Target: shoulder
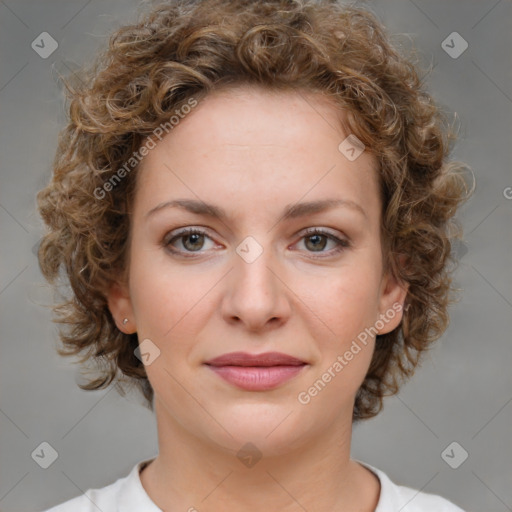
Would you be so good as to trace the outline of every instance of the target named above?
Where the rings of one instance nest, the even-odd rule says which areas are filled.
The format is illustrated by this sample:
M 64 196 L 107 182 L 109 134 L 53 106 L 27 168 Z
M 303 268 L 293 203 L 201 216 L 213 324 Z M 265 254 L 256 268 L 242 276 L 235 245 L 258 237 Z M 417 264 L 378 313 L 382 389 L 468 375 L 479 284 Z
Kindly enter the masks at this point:
M 81 495 L 42 512 L 75 512 L 79 510 L 81 512 L 98 512 L 98 510 L 105 512 L 131 511 L 141 509 L 150 512 L 159 510 L 151 501 L 145 492 L 140 481 L 139 473 L 140 469 L 152 459 L 137 462 L 128 475 L 119 479 L 103 488 L 95 489 L 89 489 Z
M 427 493 L 408 487 L 396 484 L 381 470 L 363 462 L 357 461 L 358 462 L 376 474 L 380 481 L 381 485 L 381 492 L 379 501 L 375 512 L 464 512 L 462 509 L 449 500 L 438 495 Z
M 438 495 L 422 492 L 405 486 L 395 485 L 397 491 L 403 504 L 400 512 L 464 512 L 462 509 L 449 500 Z
M 45 512 L 75 512 L 79 510 L 82 512 L 97 512 L 99 508 L 102 512 L 117 511 L 117 498 L 118 490 L 126 480 L 127 477 L 120 479 L 113 483 L 105 487 L 98 489 L 89 489 L 83 494 L 44 511 Z

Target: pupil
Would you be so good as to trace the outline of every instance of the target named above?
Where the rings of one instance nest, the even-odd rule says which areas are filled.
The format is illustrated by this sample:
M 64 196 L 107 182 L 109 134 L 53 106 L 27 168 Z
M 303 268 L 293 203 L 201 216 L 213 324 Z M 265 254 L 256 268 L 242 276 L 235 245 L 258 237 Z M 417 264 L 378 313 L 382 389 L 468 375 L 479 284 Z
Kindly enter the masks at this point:
M 318 249 L 323 250 L 321 249 L 325 248 L 326 242 L 325 237 L 322 235 L 313 235 L 307 238 L 310 241 L 316 238 L 316 242 L 315 242 L 314 241 L 312 246 L 314 250 Z M 322 241 L 323 239 L 323 244 L 321 243 L 322 244 L 315 243 L 321 241 Z
M 200 249 L 202 245 L 202 235 L 195 233 L 197 234 L 192 234 L 188 235 L 185 239 L 185 247 L 192 250 L 196 249 Z M 189 240 L 193 240 L 191 245 L 187 243 L 189 241 Z M 192 245 L 192 247 L 189 246 Z

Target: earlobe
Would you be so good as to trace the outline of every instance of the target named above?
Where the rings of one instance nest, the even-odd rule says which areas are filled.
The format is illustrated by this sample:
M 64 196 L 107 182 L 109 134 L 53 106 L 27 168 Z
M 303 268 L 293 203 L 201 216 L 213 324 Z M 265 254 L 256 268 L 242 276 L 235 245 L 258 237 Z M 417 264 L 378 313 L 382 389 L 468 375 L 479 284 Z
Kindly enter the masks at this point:
M 133 310 L 128 288 L 127 287 L 116 282 L 110 288 L 107 294 L 107 300 L 109 309 L 116 323 L 117 328 L 125 334 L 131 334 L 136 332 L 136 328 L 134 319 Z

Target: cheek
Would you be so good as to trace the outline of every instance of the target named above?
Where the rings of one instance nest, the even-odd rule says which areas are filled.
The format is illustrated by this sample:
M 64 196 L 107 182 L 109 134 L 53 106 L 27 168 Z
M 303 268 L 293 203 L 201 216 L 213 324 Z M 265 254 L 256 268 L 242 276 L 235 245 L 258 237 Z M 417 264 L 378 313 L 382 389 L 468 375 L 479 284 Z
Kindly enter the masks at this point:
M 372 358 L 374 347 L 374 337 L 370 328 L 378 318 L 378 275 L 366 266 L 364 272 L 359 272 L 355 269 L 342 273 L 335 279 L 331 280 L 324 288 L 321 301 L 312 302 L 315 306 L 315 311 L 328 328 L 322 331 L 327 334 L 317 338 L 320 362 L 316 377 L 329 382 L 322 393 L 323 398 L 318 402 L 343 400 L 347 397 L 353 397 L 364 379 Z
M 328 280 L 321 294 L 319 293 L 310 299 L 315 311 L 318 311 L 319 316 L 336 335 L 340 343 L 346 343 L 366 328 L 372 325 L 378 317 L 378 289 L 379 283 L 378 276 L 368 268 L 362 273 L 352 269 L 344 269 L 338 276 Z
M 139 336 L 152 337 L 163 342 L 180 332 L 190 324 L 189 319 L 198 315 L 202 306 L 207 303 L 201 299 L 205 293 L 205 280 L 194 276 L 177 266 L 171 266 L 164 251 L 159 249 L 155 251 L 142 251 L 134 256 L 130 270 L 130 287 Z
M 372 358 L 375 342 L 374 336 L 370 328 L 378 318 L 376 284 L 373 276 L 367 274 L 366 280 L 358 280 L 355 275 L 340 280 L 330 288 L 330 292 L 323 303 L 318 305 L 321 311 L 329 313 L 326 317 L 326 321 L 331 331 L 329 335 L 318 340 L 318 345 L 321 360 L 316 377 L 326 383 L 325 388 L 322 392 L 323 398 L 318 401 L 319 404 L 343 402 L 348 399 L 353 397 L 362 383 L 367 372 Z

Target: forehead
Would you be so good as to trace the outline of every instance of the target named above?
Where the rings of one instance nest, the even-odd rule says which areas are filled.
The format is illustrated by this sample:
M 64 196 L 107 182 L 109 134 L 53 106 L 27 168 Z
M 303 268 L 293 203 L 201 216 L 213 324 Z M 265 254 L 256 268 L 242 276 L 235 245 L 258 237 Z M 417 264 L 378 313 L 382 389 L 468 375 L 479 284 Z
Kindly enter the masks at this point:
M 205 98 L 168 133 L 144 159 L 139 170 L 137 202 L 146 206 L 181 196 L 217 200 L 237 206 L 259 203 L 261 209 L 276 202 L 292 203 L 304 197 L 309 200 L 338 195 L 348 200 L 369 202 L 369 194 L 377 195 L 376 160 L 366 150 L 352 162 L 338 149 L 347 136 L 342 127 L 344 112 L 329 99 L 317 93 L 302 91 L 270 91 L 254 87 L 238 87 L 212 93 Z

